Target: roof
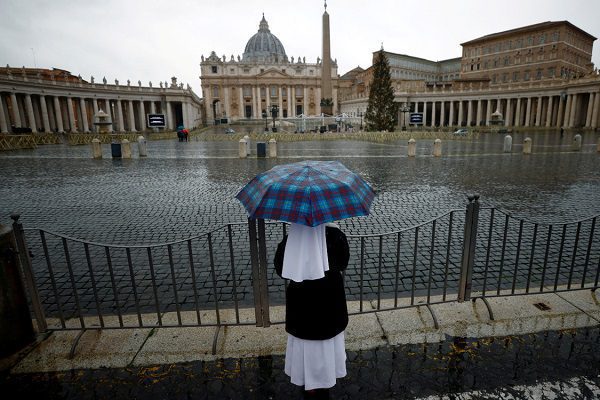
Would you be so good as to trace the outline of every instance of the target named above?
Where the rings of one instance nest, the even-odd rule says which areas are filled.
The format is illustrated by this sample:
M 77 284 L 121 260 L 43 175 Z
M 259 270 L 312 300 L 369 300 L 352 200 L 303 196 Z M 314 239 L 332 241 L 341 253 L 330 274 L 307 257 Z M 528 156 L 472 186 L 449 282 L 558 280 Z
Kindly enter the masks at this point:
M 510 35 L 517 33 L 522 33 L 535 31 L 566 25 L 574 29 L 594 40 L 598 39 L 597 38 L 584 31 L 576 26 L 565 20 L 566 21 L 548 21 L 536 24 L 526 26 L 504 31 L 499 32 L 487 35 L 462 43 L 461 42 L 461 46 L 468 45 L 488 40 L 501 38 L 505 36 Z

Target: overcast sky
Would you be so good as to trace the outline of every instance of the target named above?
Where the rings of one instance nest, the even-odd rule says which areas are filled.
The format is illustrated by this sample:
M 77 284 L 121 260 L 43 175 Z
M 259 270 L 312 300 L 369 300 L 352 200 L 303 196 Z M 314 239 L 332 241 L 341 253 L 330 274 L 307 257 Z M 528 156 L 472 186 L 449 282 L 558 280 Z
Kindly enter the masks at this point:
M 99 82 L 104 76 L 110 82 L 142 81 L 145 86 L 151 80 L 155 86 L 175 76 L 201 96 L 199 75 L 201 55 L 208 56 L 213 49 L 220 56 L 242 55 L 248 39 L 257 32 L 263 11 L 271 31 L 282 42 L 289 57 L 306 57 L 306 61 L 314 63 L 321 55 L 323 0 L 80 0 L 0 0 L 0 65 L 65 69 L 88 80 L 93 75 Z M 383 45 L 385 50 L 433 60 L 461 57 L 461 43 L 484 35 L 545 21 L 567 20 L 595 37 L 600 37 L 600 0 L 506 0 L 500 1 L 478 0 L 328 0 L 331 28 L 331 54 L 338 62 L 340 75 L 359 65 L 364 68 L 369 66 L 373 52 Z M 600 63 L 600 44 L 596 40 L 592 58 L 597 67 Z

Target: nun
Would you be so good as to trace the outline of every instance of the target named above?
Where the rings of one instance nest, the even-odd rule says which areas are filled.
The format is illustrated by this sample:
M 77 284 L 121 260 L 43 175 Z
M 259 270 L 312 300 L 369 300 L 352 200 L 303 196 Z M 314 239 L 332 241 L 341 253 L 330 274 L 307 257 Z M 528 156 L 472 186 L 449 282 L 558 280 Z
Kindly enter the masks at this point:
M 305 398 L 329 398 L 329 389 L 336 384 L 336 379 L 346 376 L 346 360 L 344 332 L 348 323 L 348 314 L 342 272 L 347 267 L 349 259 L 349 248 L 346 236 L 336 224 L 324 224 L 313 227 L 292 223 L 287 236 L 279 243 L 274 260 L 276 271 L 279 276 L 290 281 L 286 293 L 286 331 L 288 335 L 285 360 L 285 372 L 290 378 L 293 384 L 304 388 Z

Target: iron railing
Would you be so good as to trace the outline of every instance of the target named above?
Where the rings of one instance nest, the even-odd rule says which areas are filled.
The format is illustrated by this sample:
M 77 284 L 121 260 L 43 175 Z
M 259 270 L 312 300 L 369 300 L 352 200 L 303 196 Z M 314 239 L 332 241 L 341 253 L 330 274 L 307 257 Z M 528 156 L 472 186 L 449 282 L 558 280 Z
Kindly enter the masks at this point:
M 15 214 L 13 226 L 31 306 L 40 331 L 55 330 L 113 329 L 137 327 L 160 327 L 253 325 L 265 327 L 283 322 L 283 316 L 272 318 L 272 308 L 285 302 L 285 282 L 276 275 L 271 261 L 277 245 L 286 233 L 286 224 L 251 220 L 246 223 L 228 224 L 193 238 L 153 245 L 113 245 L 82 240 L 45 230 L 23 228 Z M 597 288 L 600 271 L 600 241 L 595 216 L 571 223 L 543 224 L 520 219 L 497 209 L 480 207 L 478 196 L 470 196 L 466 210 L 451 210 L 433 219 L 412 227 L 388 233 L 367 235 L 347 235 L 351 251 L 350 264 L 344 274 L 348 300 L 358 300 L 349 313 L 360 314 L 426 305 L 438 325 L 431 304 L 482 298 L 493 316 L 485 298 Z

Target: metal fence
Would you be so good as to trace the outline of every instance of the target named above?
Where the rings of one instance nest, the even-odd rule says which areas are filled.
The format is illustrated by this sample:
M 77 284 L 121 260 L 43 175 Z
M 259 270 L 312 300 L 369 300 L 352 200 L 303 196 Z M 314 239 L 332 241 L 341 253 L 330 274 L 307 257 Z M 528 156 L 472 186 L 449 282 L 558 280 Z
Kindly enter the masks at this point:
M 253 325 L 266 327 L 271 324 L 284 322 L 282 316 L 272 318 L 272 308 L 285 302 L 285 281 L 276 275 L 272 262 L 276 247 L 286 233 L 286 224 L 252 220 L 242 224 L 228 224 L 198 236 L 168 243 L 130 246 L 105 244 L 81 240 L 45 230 L 24 229 L 15 215 L 13 227 L 31 307 L 40 331 L 55 330 L 115 329 L 137 327 L 159 327 Z M 470 196 L 466 210 L 453 210 L 416 226 L 389 233 L 370 235 L 347 235 L 351 251 L 350 264 L 344 274 L 347 298 L 358 302 L 351 315 L 426 305 L 436 322 L 432 304 L 482 298 L 494 318 L 485 298 L 597 288 L 600 271 L 600 243 L 596 222 L 598 216 L 565 224 L 540 224 L 516 218 L 496 208 L 481 208 L 477 196 Z

